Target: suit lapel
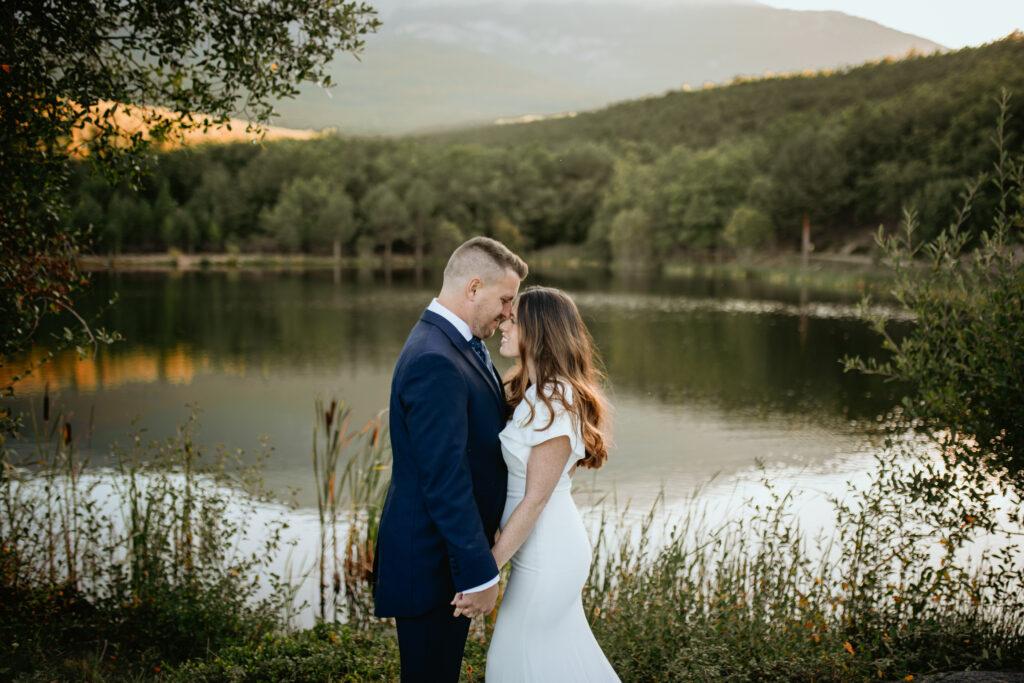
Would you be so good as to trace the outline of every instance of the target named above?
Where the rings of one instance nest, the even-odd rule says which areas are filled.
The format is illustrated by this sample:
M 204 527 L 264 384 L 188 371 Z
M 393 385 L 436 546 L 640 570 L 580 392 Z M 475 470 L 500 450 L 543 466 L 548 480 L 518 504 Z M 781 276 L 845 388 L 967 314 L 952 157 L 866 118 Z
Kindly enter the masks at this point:
M 425 310 L 420 320 L 431 324 L 443 331 L 457 350 L 486 382 L 491 391 L 492 396 L 496 401 L 500 408 L 504 409 L 505 405 L 504 399 L 500 391 L 500 386 L 497 382 L 497 377 L 492 364 L 492 370 L 488 371 L 479 360 L 467 341 L 461 335 L 457 329 L 441 316 L 429 310 Z

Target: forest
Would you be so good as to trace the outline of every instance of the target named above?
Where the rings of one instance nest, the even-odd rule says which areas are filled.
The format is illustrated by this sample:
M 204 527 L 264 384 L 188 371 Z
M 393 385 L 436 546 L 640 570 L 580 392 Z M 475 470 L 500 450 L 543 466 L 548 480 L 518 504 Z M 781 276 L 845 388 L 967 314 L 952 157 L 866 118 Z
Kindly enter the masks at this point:
M 318 253 L 351 256 L 410 254 L 418 260 L 448 251 L 466 236 L 485 233 L 525 251 L 574 244 L 601 258 L 624 264 L 653 264 L 679 255 L 799 249 L 802 223 L 808 222 L 818 251 L 867 249 L 864 237 L 882 225 L 894 228 L 905 208 L 916 211 L 924 241 L 944 229 L 966 183 L 996 162 L 990 135 L 1003 89 L 1011 93 L 1008 141 L 1017 150 L 1024 135 L 1024 38 L 1017 32 L 998 42 L 954 52 L 879 61 L 841 71 L 782 75 L 642 99 L 560 119 L 396 138 L 361 138 L 329 133 L 312 140 L 197 145 L 159 154 L 141 187 L 112 186 L 81 163 L 74 176 L 69 222 L 95 231 L 97 253 L 207 252 Z M 967 226 L 987 224 L 995 207 L 995 193 L 980 193 Z

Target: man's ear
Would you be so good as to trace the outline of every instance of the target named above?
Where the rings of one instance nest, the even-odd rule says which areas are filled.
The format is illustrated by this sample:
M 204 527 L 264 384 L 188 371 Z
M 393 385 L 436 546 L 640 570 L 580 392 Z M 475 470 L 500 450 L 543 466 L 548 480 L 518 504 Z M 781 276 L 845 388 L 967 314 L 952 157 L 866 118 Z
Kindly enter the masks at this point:
M 475 297 L 477 293 L 483 286 L 483 282 L 478 276 L 470 279 L 466 286 L 466 296 L 471 301 L 475 301 Z

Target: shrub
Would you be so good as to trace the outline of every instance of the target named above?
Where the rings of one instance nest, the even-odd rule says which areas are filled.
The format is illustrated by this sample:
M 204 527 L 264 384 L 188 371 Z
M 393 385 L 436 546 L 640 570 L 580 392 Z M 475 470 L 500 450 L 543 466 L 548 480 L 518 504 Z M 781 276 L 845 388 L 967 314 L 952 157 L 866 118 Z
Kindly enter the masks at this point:
M 652 267 L 658 264 L 654 249 L 651 224 L 647 214 L 643 209 L 634 208 L 619 211 L 612 220 L 609 231 L 609 240 L 613 265 L 628 268 Z
M 953 486 L 973 485 L 984 491 L 984 479 L 993 475 L 1024 493 L 1024 261 L 1018 245 L 1024 232 L 1024 155 L 1012 155 L 1008 149 L 1009 94 L 1003 93 L 994 140 L 997 158 L 994 170 L 969 183 L 962 194 L 962 204 L 953 221 L 933 241 L 922 245 L 917 238 L 920 223 L 914 210 L 906 210 L 901 232 L 888 236 L 880 229 L 876 240 L 894 273 L 893 296 L 915 316 L 915 326 L 902 338 L 892 336 L 886 318 L 864 314 L 882 338 L 888 360 L 845 358 L 846 370 L 882 375 L 913 387 L 902 406 L 907 422 L 934 442 L 948 465 L 965 465 L 970 481 L 955 481 L 940 469 L 933 469 L 913 485 L 929 498 L 942 498 Z M 975 240 L 967 226 L 974 203 L 986 188 L 994 190 L 996 210 L 992 224 L 980 233 L 974 252 L 966 250 Z
M 289 634 L 268 634 L 254 645 L 228 647 L 206 661 L 190 662 L 171 672 L 170 680 L 192 683 L 232 681 L 236 683 L 328 681 L 339 680 L 397 680 L 399 675 L 399 661 L 396 635 L 392 631 L 381 629 L 358 630 L 347 626 L 319 623 L 312 629 Z
M 774 238 L 774 227 L 769 217 L 757 209 L 746 205 L 741 205 L 735 209 L 723 232 L 723 237 L 727 244 L 736 249 L 743 251 L 749 251 L 770 244 Z
M 74 451 L 70 423 L 44 414 L 44 424 L 57 440 L 42 441 L 28 462 L 15 462 L 13 452 L 5 450 L 0 471 L 0 643 L 0 668 L 5 675 L 46 668 L 52 663 L 103 652 L 119 658 L 119 668 L 149 667 L 164 661 L 181 662 L 234 643 L 252 642 L 282 624 L 281 616 L 292 595 L 285 584 L 265 569 L 279 547 L 284 520 L 268 518 L 265 544 L 248 554 L 237 550 L 239 541 L 258 529 L 256 508 L 265 497 L 255 469 L 238 467 L 224 450 L 208 458 L 192 440 L 195 415 L 171 441 L 146 445 L 137 435 L 129 452 L 118 450 L 114 472 L 88 473 Z M 270 589 L 268 597 L 258 598 L 264 585 Z

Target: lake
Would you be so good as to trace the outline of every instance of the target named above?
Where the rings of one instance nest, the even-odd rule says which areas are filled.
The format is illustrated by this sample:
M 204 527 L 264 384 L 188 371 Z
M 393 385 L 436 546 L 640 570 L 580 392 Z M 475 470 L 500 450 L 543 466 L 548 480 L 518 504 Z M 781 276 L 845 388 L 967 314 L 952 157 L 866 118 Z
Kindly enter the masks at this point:
M 759 459 L 777 480 L 813 490 L 836 490 L 854 473 L 870 467 L 876 419 L 898 401 L 898 390 L 873 378 L 844 373 L 839 360 L 844 354 L 878 354 L 880 341 L 854 313 L 858 296 L 787 288 L 758 282 L 694 278 L 619 278 L 604 272 L 571 271 L 530 274 L 527 283 L 562 287 L 575 297 L 605 361 L 615 413 L 613 449 L 607 466 L 595 474 L 584 472 L 575 485 L 582 501 L 607 495 L 645 505 L 663 490 L 668 501 L 681 499 L 714 475 L 720 489 L 752 477 Z M 143 430 L 144 439 L 165 439 L 198 406 L 200 443 L 244 449 L 254 459 L 263 438 L 274 449 L 265 469 L 266 484 L 284 500 L 293 496 L 301 508 L 315 507 L 310 460 L 315 397 L 344 399 L 359 424 L 387 406 L 392 367 L 409 330 L 438 288 L 440 274 L 398 273 L 389 278 L 375 272 L 316 270 L 301 272 L 226 270 L 214 271 L 97 273 L 82 310 L 95 311 L 115 293 L 119 301 L 102 313 L 100 325 L 119 331 L 126 339 L 84 361 L 67 352 L 19 385 L 18 409 L 38 412 L 44 388 L 69 415 L 80 445 L 95 464 L 103 464 L 113 443 L 128 444 L 132 430 Z M 500 362 L 495 341 L 490 352 Z

